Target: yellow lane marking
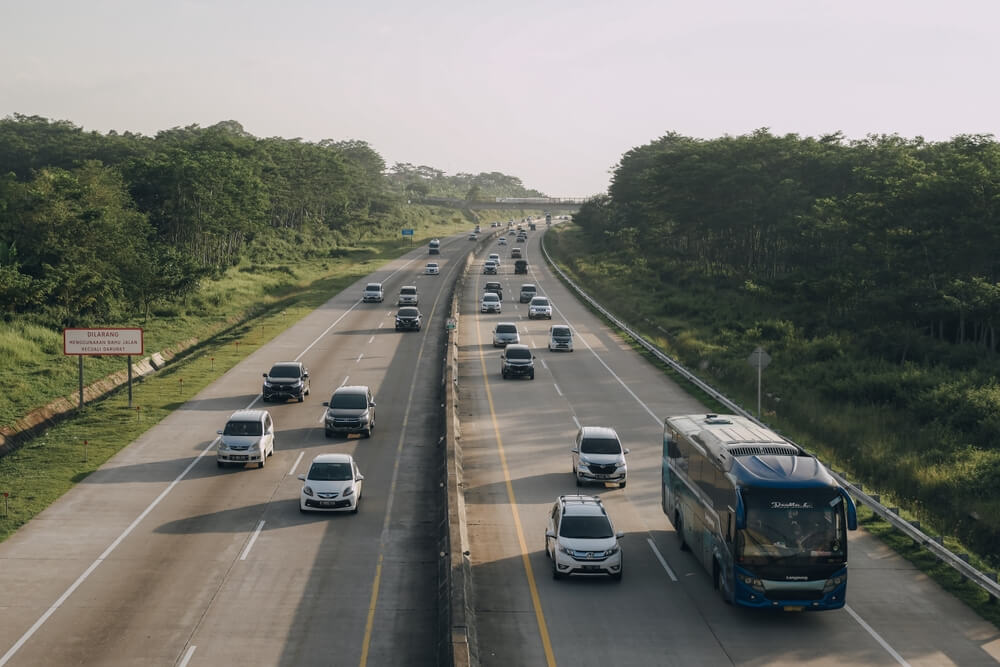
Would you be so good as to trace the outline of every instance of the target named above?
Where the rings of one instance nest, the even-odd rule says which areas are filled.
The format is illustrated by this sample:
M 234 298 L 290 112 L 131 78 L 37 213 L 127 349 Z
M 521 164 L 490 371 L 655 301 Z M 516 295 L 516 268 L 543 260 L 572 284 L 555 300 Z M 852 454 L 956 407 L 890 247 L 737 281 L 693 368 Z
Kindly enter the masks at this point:
M 380 579 L 383 560 L 383 554 L 380 553 L 378 559 L 366 623 L 362 652 L 360 661 L 360 665 L 363 667 L 367 664 L 371 635 L 373 626 L 380 583 Z
M 521 551 L 521 557 L 527 580 L 538 627 L 548 667 L 555 667 L 556 663 L 532 568 L 516 501 L 496 414 L 486 367 L 485 355 L 482 351 L 482 342 L 479 325 L 481 318 L 477 313 L 476 320 L 476 332 L 477 344 L 480 348 L 480 359 L 485 390 L 507 492 L 508 499 L 511 509 Z M 478 294 L 479 279 L 476 279 L 476 294 Z

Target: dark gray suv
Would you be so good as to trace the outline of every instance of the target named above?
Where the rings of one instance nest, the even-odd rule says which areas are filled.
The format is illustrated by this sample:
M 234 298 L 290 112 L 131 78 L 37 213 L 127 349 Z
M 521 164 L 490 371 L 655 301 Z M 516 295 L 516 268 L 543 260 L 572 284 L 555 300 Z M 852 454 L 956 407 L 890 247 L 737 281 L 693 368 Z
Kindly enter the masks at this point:
M 528 346 L 523 344 L 508 344 L 501 354 L 501 374 L 503 379 L 510 377 L 527 377 L 532 380 L 534 379 L 534 356 Z
M 262 401 L 267 402 L 273 400 L 286 400 L 292 397 L 300 402 L 310 393 L 309 372 L 301 362 L 280 362 L 274 364 L 269 372 L 263 374 L 264 380 L 262 390 Z

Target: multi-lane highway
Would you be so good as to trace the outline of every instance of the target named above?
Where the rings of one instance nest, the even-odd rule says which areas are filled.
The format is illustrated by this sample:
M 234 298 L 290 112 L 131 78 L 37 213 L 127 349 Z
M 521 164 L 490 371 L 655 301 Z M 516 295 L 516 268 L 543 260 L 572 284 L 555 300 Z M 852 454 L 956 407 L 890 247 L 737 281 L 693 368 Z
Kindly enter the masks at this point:
M 447 292 L 471 245 L 463 238 L 447 239 L 440 257 L 441 275 L 422 275 L 428 252 L 422 247 L 368 277 L 386 282 L 386 301 L 380 304 L 359 304 L 364 280 L 352 286 L 266 345 L 151 430 L 0 545 L 0 665 L 412 665 L 437 664 L 439 526 L 442 497 L 440 382 Z M 313 457 L 324 452 L 353 453 L 366 480 L 359 514 L 301 515 L 298 508 L 300 480 Z M 233 411 L 251 406 L 270 410 L 276 425 L 276 450 L 263 469 L 218 469 L 214 460 L 215 435 Z M 324 437 L 322 401 L 343 383 L 371 385 L 376 403 L 376 429 L 370 439 Z M 310 370 L 312 393 L 303 403 L 260 403 L 261 373 L 280 360 L 302 360 Z M 394 332 L 395 298 L 402 284 L 417 284 L 425 322 L 421 332 Z
M 443 504 L 440 390 L 446 291 L 473 245 L 462 237 L 445 241 L 440 257 L 418 249 L 353 286 L 267 344 L 121 453 L 0 546 L 0 665 L 434 665 L 446 660 L 438 645 L 439 521 Z M 863 532 L 851 534 L 848 609 L 814 614 L 763 614 L 727 607 L 714 593 L 710 578 L 689 554 L 680 551 L 659 503 L 659 459 L 663 416 L 705 411 L 574 300 L 543 266 L 537 231 L 528 238 L 529 276 L 514 275 L 508 247 L 484 247 L 461 294 L 459 407 L 479 661 L 484 665 L 964 665 L 995 664 L 1000 656 L 1000 633 Z M 614 425 L 631 451 L 627 489 L 584 488 L 602 497 L 618 530 L 624 530 L 624 580 L 553 580 L 543 546 L 545 516 L 558 494 L 578 492 L 570 472 L 570 444 L 579 425 Z M 321 452 L 352 452 L 365 476 L 364 498 L 358 515 L 300 515 L 298 474 Z M 277 426 L 276 453 L 262 470 L 215 467 L 214 436 L 232 411 L 250 406 L 269 409 Z M 375 393 L 377 426 L 371 439 L 324 438 L 321 401 L 342 384 L 369 384 Z M 305 361 L 314 392 L 304 403 L 260 404 L 261 375 L 275 360 Z M 491 330 L 497 321 L 514 321 L 537 356 L 535 380 L 500 380 L 499 350 L 491 346 Z M 425 323 L 420 333 L 393 331 L 394 298 L 402 284 L 417 284 Z M 522 282 L 533 282 L 555 302 L 553 321 L 530 321 L 516 294 Z M 576 330 L 575 353 L 548 352 L 546 333 L 551 323 L 567 322 Z M 486 279 L 504 283 L 503 314 L 478 315 L 479 297 Z M 384 280 L 388 299 L 382 304 L 359 304 L 362 287 L 367 280 Z M 481 275 L 481 259 L 498 251 L 504 262 L 499 277 Z M 440 277 L 421 274 L 428 258 L 442 265 Z
M 463 293 L 459 377 L 465 488 L 479 657 L 481 665 L 898 665 L 994 665 L 1000 657 L 1000 633 L 861 530 L 850 534 L 848 608 L 820 613 L 761 613 L 727 606 L 714 591 L 711 579 L 690 553 L 680 551 L 671 524 L 661 511 L 659 485 L 663 417 L 702 412 L 706 409 L 643 360 L 577 301 L 543 264 L 535 232 L 526 244 L 531 274 L 514 276 L 503 245 L 483 252 L 500 252 L 505 264 L 500 280 L 504 287 L 503 314 L 479 315 L 477 305 L 483 282 L 497 278 L 480 275 L 481 260 Z M 601 495 L 617 530 L 625 531 L 623 582 L 598 579 L 553 580 L 544 547 L 546 516 L 558 494 L 582 492 Z M 571 471 L 571 446 L 580 425 L 613 425 L 631 451 L 627 488 L 576 488 Z M 491 334 L 496 321 L 516 321 L 522 341 L 536 349 L 535 380 L 502 380 Z M 553 321 L 527 320 L 527 305 L 517 303 L 518 286 L 531 281 L 555 302 Z M 547 332 L 551 323 L 568 322 L 577 332 L 574 353 L 547 351 Z

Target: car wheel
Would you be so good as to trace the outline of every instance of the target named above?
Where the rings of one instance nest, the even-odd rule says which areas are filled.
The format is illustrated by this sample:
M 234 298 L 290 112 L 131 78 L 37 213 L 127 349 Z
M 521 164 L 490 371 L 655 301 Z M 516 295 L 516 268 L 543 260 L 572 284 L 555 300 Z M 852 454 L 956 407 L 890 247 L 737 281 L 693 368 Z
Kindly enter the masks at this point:
M 330 438 L 333 437 L 333 433 L 331 430 L 327 429 L 326 428 L 324 432 L 326 438 Z
M 612 574 L 611 577 L 615 582 L 621 582 L 622 579 L 623 569 L 621 569 L 616 573 Z
M 622 481 L 619 486 L 619 488 L 625 488 L 626 486 L 627 481 Z
M 557 564 L 555 558 L 552 561 L 552 578 L 555 580 L 559 580 L 562 578 L 562 574 L 558 570 Z
M 360 497 L 358 497 L 354 507 L 350 512 L 352 514 L 357 514 L 359 509 L 360 503 Z
M 307 510 L 303 507 L 302 507 L 300 503 L 299 508 L 299 510 L 301 514 L 306 514 L 307 512 Z
M 217 466 L 218 468 L 222 468 L 224 467 L 224 463 L 222 461 L 218 460 L 217 461 Z
M 364 438 L 370 438 L 371 436 L 372 430 L 370 426 L 369 428 L 365 429 L 365 430 L 362 434 Z
M 264 469 L 267 456 L 267 455 L 268 454 L 264 453 L 263 454 L 258 464 L 258 469 Z
M 574 472 L 575 482 L 577 487 L 582 487 L 582 482 L 576 472 Z
M 530 381 L 531 380 L 534 380 L 535 376 L 533 371 L 529 376 Z
M 683 523 L 679 513 L 675 515 L 675 529 L 681 552 L 682 551 L 690 551 L 690 548 L 685 539 L 683 529 Z
M 298 402 L 300 402 L 300 403 L 304 401 L 305 394 L 303 393 L 301 393 L 298 397 Z

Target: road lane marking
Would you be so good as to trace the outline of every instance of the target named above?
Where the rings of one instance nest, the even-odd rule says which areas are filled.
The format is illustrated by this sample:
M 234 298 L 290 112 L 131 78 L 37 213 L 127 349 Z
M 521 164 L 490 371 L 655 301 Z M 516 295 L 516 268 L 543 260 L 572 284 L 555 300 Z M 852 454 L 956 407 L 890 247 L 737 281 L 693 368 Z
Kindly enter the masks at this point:
M 650 538 L 647 537 L 647 541 L 655 556 L 665 570 L 672 581 L 677 582 L 678 578 L 677 577 L 664 558 L 655 545 L 654 541 Z
M 240 557 L 240 561 L 245 561 L 250 551 L 261 531 L 265 523 L 265 520 L 260 520 L 252 536 L 246 546 Z
M 581 425 L 575 414 L 571 414 L 571 416 L 577 429 L 581 429 Z
M 539 359 L 539 360 L 541 364 L 545 369 L 546 370 L 548 370 L 548 367 L 544 359 Z
M 556 391 L 559 396 L 563 396 L 563 394 L 560 389 L 558 385 L 559 384 L 553 383 L 554 386 Z
M 221 438 L 216 437 L 147 507 L 105 550 L 48 609 L 18 640 L 0 659 L 0 667 L 6 664 L 48 619 L 90 575 L 124 540 L 137 526 L 168 494 L 208 452 L 213 449 Z
M 348 376 L 345 376 L 343 380 L 339 386 L 341 387 L 346 385 L 347 382 L 349 378 L 349 374 Z
M 482 342 L 479 323 L 481 318 L 477 316 L 476 336 L 477 344 L 480 348 L 480 361 L 485 390 L 505 483 L 509 503 L 513 517 L 521 553 L 522 563 L 528 581 L 528 585 L 547 665 L 551 667 L 555 667 L 556 663 L 531 563 L 522 525 L 520 519 L 510 473 L 501 436 L 486 367 L 485 355 L 482 351 Z
M 295 471 L 302 459 L 304 455 L 304 450 L 298 456 L 288 473 L 290 475 L 294 475 Z
M 364 353 L 362 352 L 363 353 L 359 354 L 356 360 L 356 363 L 359 363 L 362 359 L 364 357 Z
M 868 624 L 849 606 L 845 605 L 844 609 L 856 620 L 858 624 L 862 626 L 899 664 L 904 666 L 909 667 L 909 663 L 898 653 Z
M 186 652 L 178 667 L 186 667 L 193 655 L 196 648 L 193 644 Z
M 371 344 L 374 340 L 374 335 L 373 335 L 369 338 L 368 343 L 369 344 Z
M 359 665 L 363 667 L 367 666 L 378 598 L 385 550 L 388 543 L 390 524 L 396 491 L 401 457 L 408 428 L 408 423 L 419 375 L 419 369 L 430 330 L 429 326 L 423 329 L 421 342 L 414 367 L 414 372 L 410 387 L 399 435 L 391 479 L 387 496 L 385 513 L 379 540 L 379 551 L 368 609 Z M 430 323 L 438 306 L 443 290 L 439 290 L 427 318 L 428 323 Z M 454 272 L 460 264 L 456 262 L 450 269 L 450 273 Z
M 378 326 L 379 329 L 383 328 L 384 324 L 384 322 L 380 322 Z

